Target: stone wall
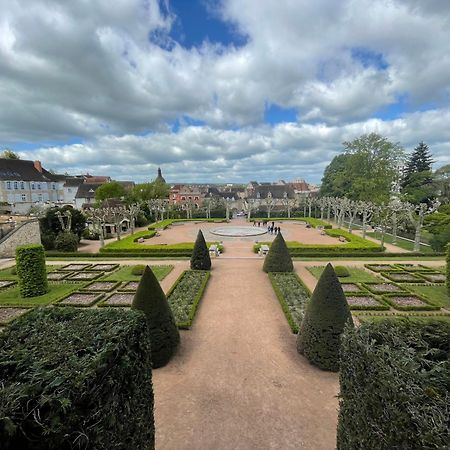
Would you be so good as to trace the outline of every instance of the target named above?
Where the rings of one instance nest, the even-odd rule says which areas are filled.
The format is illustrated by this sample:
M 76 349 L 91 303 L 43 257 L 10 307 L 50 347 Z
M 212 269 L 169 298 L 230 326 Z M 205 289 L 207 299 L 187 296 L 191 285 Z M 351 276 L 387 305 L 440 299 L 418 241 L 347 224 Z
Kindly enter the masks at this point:
M 5 237 L 4 239 L 0 240 L 0 258 L 4 258 L 15 257 L 15 251 L 17 246 L 31 244 L 40 244 L 41 242 L 39 224 L 38 220 L 36 218 L 35 220 L 31 220 L 18 225 L 16 229 Z

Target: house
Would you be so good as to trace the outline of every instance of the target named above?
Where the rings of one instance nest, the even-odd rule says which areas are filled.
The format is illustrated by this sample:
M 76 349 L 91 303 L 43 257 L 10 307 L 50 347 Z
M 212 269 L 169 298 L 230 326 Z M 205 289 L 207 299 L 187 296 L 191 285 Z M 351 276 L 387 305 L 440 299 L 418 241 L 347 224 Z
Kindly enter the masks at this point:
M 171 204 L 180 205 L 182 206 L 187 203 L 192 203 L 197 208 L 201 207 L 205 196 L 205 192 L 201 190 L 198 186 L 182 185 L 175 185 L 171 187 L 169 195 L 169 201 Z
M 43 168 L 40 161 L 0 158 L 0 203 L 10 204 L 11 213 L 26 214 L 32 206 L 48 204 L 48 205 L 63 204 L 64 200 L 64 185 L 66 177 L 62 175 L 53 174 Z

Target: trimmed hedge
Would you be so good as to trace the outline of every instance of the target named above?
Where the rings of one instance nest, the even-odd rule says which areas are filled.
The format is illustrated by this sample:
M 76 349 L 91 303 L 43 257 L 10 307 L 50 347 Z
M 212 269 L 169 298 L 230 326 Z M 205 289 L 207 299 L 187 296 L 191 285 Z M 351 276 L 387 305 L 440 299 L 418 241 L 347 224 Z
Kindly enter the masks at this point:
M 74 234 L 75 233 L 64 231 L 66 232 L 60 232 L 57 236 L 54 242 L 54 246 L 55 250 L 60 251 L 74 252 L 77 251 L 79 240 L 78 235 Z
M 364 322 L 358 329 L 346 328 L 342 341 L 341 352 L 340 395 L 340 407 L 337 440 L 337 450 L 374 449 L 381 450 L 404 449 L 447 449 L 450 441 L 450 392 L 450 323 L 434 321 L 427 321 L 390 319 L 373 322 Z
M 140 449 L 154 449 L 153 395 L 151 377 L 150 344 L 146 320 L 142 313 L 109 309 L 105 310 L 84 310 L 66 307 L 38 309 L 19 319 L 0 335 L 0 381 L 2 385 L 0 392 L 0 441 L 4 450 L 23 449 L 68 449 L 72 448 L 119 449 L 127 448 Z
M 414 293 L 407 293 L 403 292 L 401 293 L 394 293 L 384 294 L 382 297 L 384 301 L 393 307 L 398 310 L 405 311 L 425 311 L 438 310 L 441 308 L 435 305 L 425 298 Z M 394 297 L 412 297 L 417 299 L 424 303 L 423 305 L 402 305 L 398 303 L 393 300 Z
M 144 245 L 137 242 L 140 238 L 148 239 L 154 237 L 157 231 L 140 231 L 110 243 L 101 248 L 100 247 L 100 252 L 111 251 L 122 251 L 125 249 L 129 251 L 138 250 L 140 251 Z
M 46 267 L 44 248 L 41 244 L 35 245 L 28 245 L 16 247 L 16 267 L 20 292 L 22 297 L 34 297 L 42 295 L 48 292 L 48 285 Z
M 203 234 L 201 230 L 199 230 L 197 236 L 194 246 L 190 262 L 190 268 L 193 270 L 211 270 L 211 261 L 208 248 L 205 241 Z
M 329 223 L 316 218 L 308 217 L 304 217 L 278 218 L 280 217 L 274 218 L 270 218 L 264 217 L 266 218 L 251 218 L 249 222 L 261 221 L 259 222 L 265 221 L 270 222 L 275 221 L 273 222 L 280 221 L 293 221 L 304 222 L 310 225 L 314 228 L 321 227 L 325 229 L 332 229 L 332 224 Z
M 324 370 L 339 371 L 339 359 L 340 339 L 346 323 L 353 323 L 348 304 L 340 283 L 331 264 L 329 262 L 322 273 L 310 300 L 307 305 L 305 313 L 297 340 L 297 351 L 303 355 L 313 364 Z
M 350 275 L 350 273 L 347 267 L 343 266 L 336 266 L 334 269 L 337 277 L 349 277 Z
M 287 248 L 287 247 L 284 239 L 280 231 L 276 236 L 270 247 L 269 251 L 265 258 L 263 266 L 263 271 L 267 273 L 272 272 L 293 272 L 294 270 L 292 259 Z
M 175 352 L 180 341 L 180 336 L 171 309 L 164 293 L 158 281 L 149 266 L 146 266 L 132 303 L 131 308 L 143 311 L 145 313 L 149 327 L 149 333 L 151 340 L 151 346 L 152 364 L 153 368 L 158 368 L 167 364 Z

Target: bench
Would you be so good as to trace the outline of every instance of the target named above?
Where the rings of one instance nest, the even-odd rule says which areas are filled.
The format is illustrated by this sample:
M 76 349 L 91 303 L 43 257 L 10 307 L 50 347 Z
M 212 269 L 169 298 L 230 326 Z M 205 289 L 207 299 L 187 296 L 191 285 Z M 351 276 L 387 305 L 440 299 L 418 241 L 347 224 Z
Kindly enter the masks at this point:
M 212 245 L 209 247 L 209 251 L 210 257 L 216 257 L 220 255 L 220 253 L 218 249 L 217 245 Z
M 259 253 L 260 256 L 264 256 L 267 255 L 267 254 L 269 250 L 269 246 L 267 245 L 261 245 L 258 253 Z

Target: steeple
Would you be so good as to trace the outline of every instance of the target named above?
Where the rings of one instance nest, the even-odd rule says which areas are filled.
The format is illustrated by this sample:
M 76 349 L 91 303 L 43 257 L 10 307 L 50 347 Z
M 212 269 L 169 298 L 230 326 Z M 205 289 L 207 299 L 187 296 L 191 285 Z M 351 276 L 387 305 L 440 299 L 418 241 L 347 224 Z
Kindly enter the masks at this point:
M 166 182 L 163 176 L 162 177 L 162 172 L 160 167 L 158 167 L 158 172 L 157 176 L 155 180 L 155 182 L 166 183 Z

